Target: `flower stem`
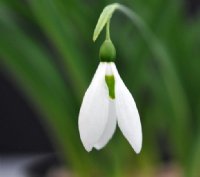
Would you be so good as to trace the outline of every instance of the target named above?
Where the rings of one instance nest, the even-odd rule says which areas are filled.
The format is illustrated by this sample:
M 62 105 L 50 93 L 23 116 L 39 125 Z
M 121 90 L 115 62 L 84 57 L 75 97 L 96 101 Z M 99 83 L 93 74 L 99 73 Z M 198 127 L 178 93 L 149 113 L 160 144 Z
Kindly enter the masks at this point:
M 109 20 L 106 25 L 106 40 L 110 40 L 110 20 Z

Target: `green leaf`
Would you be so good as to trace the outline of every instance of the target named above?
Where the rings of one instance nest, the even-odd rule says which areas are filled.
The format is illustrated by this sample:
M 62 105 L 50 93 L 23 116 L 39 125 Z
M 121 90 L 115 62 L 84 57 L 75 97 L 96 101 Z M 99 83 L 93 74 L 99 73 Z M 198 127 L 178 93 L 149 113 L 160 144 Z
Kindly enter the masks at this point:
M 77 50 L 77 45 L 76 41 L 78 41 L 74 28 L 67 16 L 64 17 L 56 5 L 54 0 L 35 0 L 30 2 L 30 7 L 39 25 L 43 30 L 52 43 L 55 47 L 61 56 L 60 61 L 62 63 L 66 73 L 70 78 L 71 84 L 77 95 L 77 97 L 80 101 L 82 95 L 80 94 L 85 90 L 86 86 L 86 78 L 85 76 L 87 72 L 87 65 L 82 56 Z
M 0 63 L 14 79 L 16 83 L 25 94 L 29 100 L 34 106 L 35 110 L 45 119 L 45 124 L 49 134 L 55 142 L 56 146 L 63 155 L 65 160 L 70 159 L 70 163 L 81 173 L 84 175 L 89 170 L 88 165 L 88 159 L 80 143 L 78 132 L 76 126 L 75 116 L 77 116 L 76 107 L 77 106 L 71 93 L 70 89 L 66 84 L 61 74 L 49 55 L 45 51 L 36 40 L 31 38 L 24 33 L 12 19 L 7 9 L 1 9 L 0 24 L 1 28 L 0 29 Z M 83 161 L 85 161 L 83 166 Z

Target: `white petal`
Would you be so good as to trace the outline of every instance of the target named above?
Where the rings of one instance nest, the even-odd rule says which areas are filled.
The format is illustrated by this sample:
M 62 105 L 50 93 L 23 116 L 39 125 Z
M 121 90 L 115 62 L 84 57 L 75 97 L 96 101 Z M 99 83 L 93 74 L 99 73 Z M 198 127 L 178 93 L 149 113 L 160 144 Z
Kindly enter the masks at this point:
M 139 153 L 141 149 L 142 145 L 142 132 L 140 119 L 138 111 L 134 100 L 131 94 L 125 85 L 120 77 L 116 68 L 115 64 L 112 64 L 112 69 L 114 74 L 115 80 L 115 84 L 116 106 L 116 110 L 118 123 L 119 127 L 123 134 L 129 142 L 136 153 Z
M 93 147 L 99 139 L 101 135 L 102 135 L 105 128 L 107 122 L 109 105 L 108 92 L 105 81 L 105 77 L 106 63 L 100 63 L 91 83 L 85 94 L 80 110 L 79 117 L 79 127 L 80 137 L 84 146 L 87 151 L 91 151 Z
M 115 131 L 116 127 L 117 120 L 116 119 L 116 115 L 115 104 L 114 100 L 111 100 L 110 98 L 109 103 L 109 110 L 107 123 L 104 131 L 100 138 L 94 147 L 99 150 L 100 149 L 104 147 L 112 137 Z

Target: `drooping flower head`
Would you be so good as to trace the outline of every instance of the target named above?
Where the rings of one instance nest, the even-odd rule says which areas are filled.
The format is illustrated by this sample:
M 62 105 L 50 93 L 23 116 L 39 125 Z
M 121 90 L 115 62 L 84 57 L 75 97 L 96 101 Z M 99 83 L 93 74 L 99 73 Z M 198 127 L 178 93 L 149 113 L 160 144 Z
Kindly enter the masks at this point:
M 116 66 L 114 62 L 116 57 L 116 51 L 114 45 L 110 39 L 109 30 L 109 21 L 107 24 L 107 32 L 106 39 L 102 45 L 100 49 L 100 62 L 92 81 L 84 96 L 79 115 L 79 121 L 78 121 L 80 136 L 82 142 L 86 150 L 90 151 L 94 148 L 99 149 L 103 148 L 108 142 L 114 134 L 117 124 L 121 131 L 137 154 L 140 152 L 142 145 L 142 132 L 139 114 L 134 100 L 131 94 L 123 82 L 117 70 Z
M 106 41 L 102 46 L 100 52 L 101 61 L 93 78 L 91 83 L 84 96 L 79 115 L 79 127 L 80 135 L 82 142 L 84 146 L 87 151 L 91 151 L 93 147 L 97 149 L 100 149 L 106 145 L 111 138 L 115 131 L 117 124 L 124 135 L 135 151 L 136 153 L 140 152 L 142 144 L 142 135 L 140 119 L 136 105 L 133 98 L 131 94 L 123 82 L 121 78 L 113 61 L 112 57 L 107 56 L 108 60 L 105 59 L 103 50 L 105 43 L 109 43 L 113 46 L 110 41 Z

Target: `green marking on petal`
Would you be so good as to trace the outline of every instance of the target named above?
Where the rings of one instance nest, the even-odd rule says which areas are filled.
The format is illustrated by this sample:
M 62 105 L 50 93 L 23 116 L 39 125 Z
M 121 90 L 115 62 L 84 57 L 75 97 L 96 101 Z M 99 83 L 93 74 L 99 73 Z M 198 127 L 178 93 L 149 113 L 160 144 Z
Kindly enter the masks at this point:
M 108 87 L 109 92 L 109 96 L 111 99 L 115 99 L 115 79 L 113 75 L 106 75 L 105 78 L 106 83 Z

